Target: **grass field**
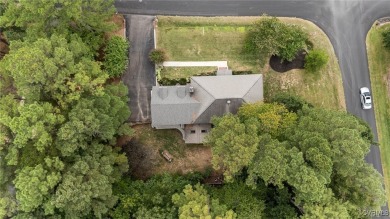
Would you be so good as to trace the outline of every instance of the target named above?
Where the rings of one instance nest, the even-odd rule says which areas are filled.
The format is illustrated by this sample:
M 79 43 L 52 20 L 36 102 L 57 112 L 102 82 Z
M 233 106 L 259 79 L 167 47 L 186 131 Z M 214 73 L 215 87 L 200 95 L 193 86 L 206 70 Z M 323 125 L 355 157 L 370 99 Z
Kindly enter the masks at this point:
M 330 60 L 328 64 L 321 72 L 320 77 L 316 78 L 309 75 L 305 74 L 304 70 L 294 70 L 283 74 L 275 72 L 267 65 L 260 66 L 257 58 L 243 53 L 242 48 L 246 33 L 254 22 L 260 19 L 260 17 L 175 17 L 163 16 L 159 18 L 157 33 L 157 47 L 166 50 L 169 60 L 174 61 L 228 61 L 229 68 L 235 71 L 250 71 L 264 74 L 265 98 L 269 98 L 276 93 L 282 91 L 290 91 L 304 97 L 308 101 L 312 103 L 316 106 L 337 109 L 345 109 L 345 102 L 341 76 L 337 60 L 330 42 L 324 33 L 316 26 L 310 22 L 301 19 L 285 18 L 281 18 L 282 21 L 300 25 L 309 33 L 309 38 L 314 43 L 314 47 L 326 50 L 330 56 Z M 181 77 L 186 77 L 200 73 L 205 70 L 193 68 L 189 69 L 181 68 L 167 68 L 162 71 L 161 76 L 170 78 Z
M 379 27 L 374 27 L 369 31 L 366 42 L 367 46 L 368 58 L 371 82 L 372 92 L 375 105 L 375 114 L 379 140 L 381 153 L 381 156 L 384 174 L 385 185 L 387 192 L 387 199 L 390 200 L 390 124 L 390 110 L 389 87 L 390 73 L 390 52 L 383 47 L 381 34 L 386 28 L 390 28 L 390 24 L 388 24 L 377 28 Z

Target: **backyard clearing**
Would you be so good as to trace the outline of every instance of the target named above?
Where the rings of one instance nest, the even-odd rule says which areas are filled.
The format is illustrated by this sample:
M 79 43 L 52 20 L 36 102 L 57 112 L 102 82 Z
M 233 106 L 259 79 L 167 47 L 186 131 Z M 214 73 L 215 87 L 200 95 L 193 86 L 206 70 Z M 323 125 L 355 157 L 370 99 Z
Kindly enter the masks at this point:
M 181 134 L 178 130 L 157 130 L 152 128 L 149 123 L 144 125 L 138 125 L 131 127 L 135 132 L 133 138 L 123 137 L 118 140 L 118 145 L 122 146 L 127 155 L 129 162 L 131 175 L 138 179 L 146 179 L 156 174 L 169 173 L 175 173 L 184 174 L 197 171 L 202 172 L 211 167 L 211 148 L 201 145 L 186 145 L 183 140 Z M 173 156 L 173 161 L 169 162 L 161 155 L 161 151 L 166 150 Z
M 367 48 L 372 92 L 373 97 L 375 101 L 375 115 L 381 154 L 385 185 L 387 196 L 387 200 L 390 200 L 390 123 L 390 62 L 389 64 L 390 56 L 390 52 L 383 47 L 382 38 L 381 34 L 388 28 L 390 28 L 390 23 L 379 27 L 373 27 L 369 32 L 366 39 Z
M 223 61 L 227 61 L 229 68 L 235 71 L 243 71 L 264 74 L 264 92 L 266 100 L 270 98 L 275 94 L 282 91 L 289 91 L 301 96 L 314 105 L 320 107 L 345 110 L 345 102 L 341 75 L 338 63 L 332 46 L 329 40 L 322 30 L 312 23 L 301 19 L 293 18 L 279 18 L 285 22 L 300 25 L 309 33 L 309 37 L 315 48 L 326 50 L 330 58 L 328 64 L 321 70 L 319 78 L 306 74 L 304 70 L 292 70 L 285 73 L 278 73 L 272 70 L 267 63 L 264 67 L 259 65 L 258 59 L 254 56 L 244 54 L 242 50 L 244 40 L 247 32 L 253 23 L 262 17 L 188 17 L 158 16 L 157 41 L 157 47 L 165 50 L 168 57 L 168 61 L 211 61 L 216 60 Z M 216 71 L 216 68 L 206 68 L 166 67 L 161 72 L 161 77 L 174 78 L 181 78 L 202 73 Z

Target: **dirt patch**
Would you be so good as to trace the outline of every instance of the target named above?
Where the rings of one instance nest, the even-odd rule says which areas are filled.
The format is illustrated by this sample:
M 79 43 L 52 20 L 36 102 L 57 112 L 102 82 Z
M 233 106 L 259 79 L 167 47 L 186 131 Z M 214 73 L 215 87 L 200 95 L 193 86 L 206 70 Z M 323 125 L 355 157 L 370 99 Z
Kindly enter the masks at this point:
M 109 38 L 113 36 L 118 36 L 126 38 L 125 37 L 125 24 L 123 15 L 117 14 L 112 17 L 111 22 L 113 22 L 117 27 L 118 28 L 107 34 L 108 39 Z
M 151 128 L 149 124 L 133 126 L 135 133 L 133 138 L 129 137 L 121 137 L 118 141 L 118 145 L 122 145 L 122 147 L 128 157 L 130 169 L 129 174 L 137 179 L 147 179 L 156 174 L 160 174 L 166 172 L 184 174 L 197 171 L 203 172 L 209 167 L 211 166 L 211 149 L 202 145 L 186 145 L 182 139 L 180 132 L 173 130 L 156 130 Z M 167 150 L 173 156 L 173 160 L 171 163 L 164 159 L 160 152 L 163 150 Z
M 276 56 L 275 55 L 271 57 L 269 62 L 270 66 L 274 71 L 282 73 L 286 72 L 293 69 L 304 69 L 304 62 L 306 54 L 306 51 L 300 51 L 296 56 L 291 62 L 287 61 L 282 61 L 282 59 L 280 57 Z

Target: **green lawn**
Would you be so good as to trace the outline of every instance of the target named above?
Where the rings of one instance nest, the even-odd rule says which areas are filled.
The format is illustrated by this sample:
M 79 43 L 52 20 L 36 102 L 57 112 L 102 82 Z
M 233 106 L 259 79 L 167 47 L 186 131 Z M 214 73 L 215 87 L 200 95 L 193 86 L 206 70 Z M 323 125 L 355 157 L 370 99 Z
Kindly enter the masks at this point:
M 390 182 L 389 178 L 390 174 L 390 109 L 389 88 L 390 70 L 389 72 L 390 64 L 390 52 L 383 47 L 381 34 L 385 28 L 390 28 L 390 25 L 386 25 L 381 27 L 374 27 L 369 31 L 366 42 L 367 46 L 368 58 L 371 82 L 372 91 L 375 107 L 375 114 L 381 153 L 381 156 L 384 174 L 384 178 L 388 200 L 390 200 Z
M 161 76 L 164 77 L 172 79 L 181 78 L 187 78 L 197 74 L 204 73 L 213 72 L 217 70 L 217 67 L 164 67 L 161 71 Z
M 328 108 L 339 109 L 345 109 L 345 102 L 341 76 L 337 60 L 330 42 L 324 33 L 318 27 L 311 23 L 301 19 L 281 18 L 282 21 L 301 25 L 309 34 L 310 40 L 314 43 L 314 47 L 325 49 L 330 56 L 330 60 L 327 66 L 323 69 L 319 78 L 306 75 L 303 70 L 295 70 L 282 74 L 274 72 L 268 65 L 261 67 L 256 57 L 246 55 L 242 53 L 242 48 L 246 33 L 252 23 L 261 18 L 259 17 L 175 17 L 163 16 L 159 18 L 157 33 L 157 47 L 166 50 L 169 61 L 228 61 L 229 68 L 235 71 L 250 71 L 264 74 L 265 92 L 265 99 L 269 98 L 274 94 L 281 91 L 290 91 L 302 96 L 308 101 L 319 107 L 323 106 Z M 199 72 L 196 68 L 166 68 L 161 72 L 161 76 L 170 78 L 185 77 L 204 72 L 205 68 L 199 68 Z

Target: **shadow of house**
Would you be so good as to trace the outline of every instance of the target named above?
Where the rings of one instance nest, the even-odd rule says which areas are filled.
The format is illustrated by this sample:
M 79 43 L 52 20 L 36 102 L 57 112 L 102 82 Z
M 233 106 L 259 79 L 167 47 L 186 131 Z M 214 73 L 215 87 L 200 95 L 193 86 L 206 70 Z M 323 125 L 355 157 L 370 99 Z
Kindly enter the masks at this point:
M 200 76 L 192 77 L 190 83 L 186 85 L 168 86 L 155 86 L 152 88 L 151 101 L 151 113 L 152 127 L 159 129 L 177 129 L 182 133 L 185 143 L 190 144 L 197 144 L 202 143 L 204 139 L 212 128 L 211 119 L 214 116 L 222 116 L 229 113 L 236 114 L 240 106 L 244 103 L 251 103 L 263 100 L 263 80 L 261 74 L 243 75 L 234 75 L 225 72 L 222 74 L 217 74 L 217 76 Z

